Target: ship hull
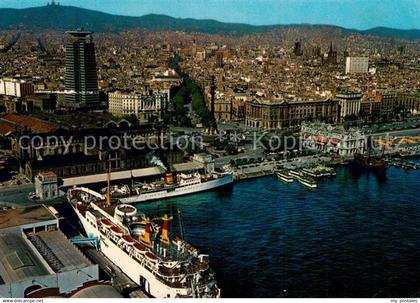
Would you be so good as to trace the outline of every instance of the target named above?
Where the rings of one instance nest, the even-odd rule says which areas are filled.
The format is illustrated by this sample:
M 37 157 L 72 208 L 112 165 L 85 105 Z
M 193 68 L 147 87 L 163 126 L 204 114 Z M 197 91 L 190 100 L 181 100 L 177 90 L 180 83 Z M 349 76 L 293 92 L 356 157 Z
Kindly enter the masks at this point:
M 214 180 L 208 181 L 193 185 L 176 187 L 171 189 L 165 189 L 158 191 L 147 193 L 142 193 L 142 194 L 120 199 L 121 203 L 136 203 L 168 198 L 186 195 L 210 190 L 221 187 L 226 186 L 233 183 L 233 174 L 229 174 Z
M 99 230 L 94 226 L 72 205 L 72 206 L 80 221 L 87 236 L 90 237 L 94 237 L 99 239 L 99 249 L 106 257 L 135 283 L 140 286 L 144 287 L 144 290 L 150 295 L 157 298 L 168 298 L 166 297 L 174 298 L 178 296 L 183 296 L 188 297 L 192 295 L 184 288 L 172 288 L 159 281 L 153 274 L 146 269 L 140 263 L 135 260 L 109 239 L 101 234 Z

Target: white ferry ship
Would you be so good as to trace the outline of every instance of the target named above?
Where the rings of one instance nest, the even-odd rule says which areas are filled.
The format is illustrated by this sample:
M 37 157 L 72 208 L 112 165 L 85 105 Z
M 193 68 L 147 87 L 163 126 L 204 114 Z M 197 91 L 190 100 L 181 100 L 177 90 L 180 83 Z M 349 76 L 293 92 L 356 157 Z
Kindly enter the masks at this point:
M 196 249 L 179 237 L 172 237 L 169 232 L 169 222 L 172 218 L 165 216 L 159 218 L 149 219 L 144 214 L 138 213 L 136 207 L 111 200 L 108 176 L 108 189 L 105 201 L 101 194 L 82 187 L 76 187 L 68 190 L 67 197 L 83 226 L 88 237 L 96 237 L 99 241 L 99 247 L 103 254 L 129 277 L 149 294 L 154 297 L 161 298 L 189 297 L 208 298 L 219 298 L 221 293 L 216 283 L 213 272 L 209 266 L 209 255 L 200 254 Z
M 165 174 L 165 180 L 151 183 L 145 183 L 133 186 L 132 190 L 133 194 L 131 196 L 120 198 L 120 202 L 129 204 L 173 197 L 195 193 L 209 190 L 224 186 L 233 183 L 234 180 L 232 172 L 226 172 L 222 173 L 214 172 L 210 174 L 202 175 L 198 173 L 187 174 L 181 173 L 176 176 L 176 183 L 171 172 Z

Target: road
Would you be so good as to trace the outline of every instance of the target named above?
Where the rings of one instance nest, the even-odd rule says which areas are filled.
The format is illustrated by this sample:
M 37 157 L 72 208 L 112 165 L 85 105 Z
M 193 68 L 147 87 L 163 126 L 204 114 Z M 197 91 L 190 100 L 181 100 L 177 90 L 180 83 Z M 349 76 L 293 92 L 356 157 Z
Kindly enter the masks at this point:
M 371 134 L 375 137 L 378 137 L 387 135 L 392 136 L 415 136 L 420 135 L 420 128 L 414 128 L 416 129 L 410 129 L 400 130 L 388 131 L 375 133 Z

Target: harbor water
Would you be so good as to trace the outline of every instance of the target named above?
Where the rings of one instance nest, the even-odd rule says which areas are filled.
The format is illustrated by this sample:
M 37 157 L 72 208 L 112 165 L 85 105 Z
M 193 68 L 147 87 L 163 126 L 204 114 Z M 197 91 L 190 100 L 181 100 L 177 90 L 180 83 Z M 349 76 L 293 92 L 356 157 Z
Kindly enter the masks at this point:
M 337 169 L 337 177 L 320 182 L 316 190 L 308 190 L 297 183 L 285 184 L 273 176 L 238 182 L 232 187 L 194 195 L 137 205 L 138 209 L 149 214 L 173 213 L 172 228 L 179 234 L 181 220 L 185 239 L 197 247 L 201 252 L 210 254 L 211 264 L 215 271 L 224 297 L 411 297 L 420 295 L 420 171 L 409 171 L 390 167 L 385 178 L 370 174 L 354 175 L 349 168 L 344 167 Z M 181 216 L 177 216 L 177 209 L 181 210 Z

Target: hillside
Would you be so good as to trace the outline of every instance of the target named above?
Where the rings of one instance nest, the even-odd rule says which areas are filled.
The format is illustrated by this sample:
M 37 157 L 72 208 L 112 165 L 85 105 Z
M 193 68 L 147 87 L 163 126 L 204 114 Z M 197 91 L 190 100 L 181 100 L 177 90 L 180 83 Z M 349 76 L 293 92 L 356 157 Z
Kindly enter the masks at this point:
M 230 23 L 225 23 L 213 20 L 184 19 L 171 17 L 164 15 L 149 14 L 139 17 L 119 16 L 81 8 L 69 6 L 52 5 L 22 9 L 0 9 L 0 30 L 14 29 L 37 30 L 51 29 L 66 30 L 81 28 L 96 32 L 115 32 L 128 30 L 136 28 L 142 28 L 153 31 L 175 31 L 198 32 L 213 34 L 238 35 L 242 35 L 269 31 L 280 28 L 298 28 L 303 26 L 308 27 L 308 25 L 285 25 L 255 26 L 246 24 Z M 381 27 L 374 28 L 364 31 L 352 30 L 334 26 L 318 25 L 309 25 L 314 29 L 338 29 L 344 34 L 358 33 L 386 37 L 390 37 L 406 39 L 420 39 L 420 30 L 415 29 L 411 30 L 403 30 Z

